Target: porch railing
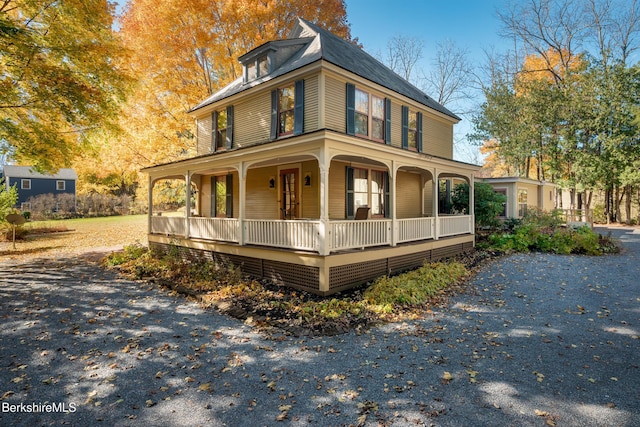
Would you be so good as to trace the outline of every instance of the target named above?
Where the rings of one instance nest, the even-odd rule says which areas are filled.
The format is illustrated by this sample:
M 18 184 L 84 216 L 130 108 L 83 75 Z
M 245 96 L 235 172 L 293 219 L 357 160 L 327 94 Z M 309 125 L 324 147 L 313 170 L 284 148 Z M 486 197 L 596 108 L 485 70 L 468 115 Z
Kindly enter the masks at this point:
M 472 233 L 473 229 L 473 223 L 471 215 L 456 215 L 454 216 L 443 216 L 439 217 L 439 236 L 444 237 L 454 235 Z
M 331 250 L 342 250 L 383 245 L 387 245 L 391 243 L 391 220 L 370 220 L 358 221 L 349 220 L 345 221 L 330 221 L 330 233 Z
M 174 235 L 185 236 L 185 217 L 173 217 L 155 216 L 151 216 L 151 233 L 159 234 Z
M 238 219 L 234 218 L 215 218 L 191 217 L 189 235 L 194 238 L 232 242 L 240 242 L 240 223 Z
M 435 235 L 435 218 L 429 217 L 425 218 L 419 218 L 401 219 L 397 220 L 398 224 L 398 237 L 397 242 L 400 243 L 419 240 L 433 239 Z
M 318 252 L 322 250 L 320 243 L 321 222 L 317 220 L 262 220 L 248 219 L 243 221 L 244 235 L 244 243 L 265 246 Z M 376 246 L 391 245 L 392 229 L 393 224 L 391 219 L 372 219 L 362 221 L 346 220 L 330 221 L 327 228 L 326 240 L 329 252 Z M 241 243 L 241 220 L 234 218 L 211 218 L 189 217 L 189 237 L 210 240 Z M 396 243 L 433 239 L 436 235 L 436 219 L 432 217 L 396 219 L 397 229 Z M 442 237 L 472 233 L 473 229 L 472 216 L 438 216 L 438 236 Z M 185 236 L 186 230 L 186 222 L 184 217 L 175 217 L 153 216 L 151 220 L 151 233 L 158 234 Z
M 244 223 L 246 243 L 266 246 L 315 251 L 319 250 L 318 239 L 320 221 L 302 220 L 245 220 Z

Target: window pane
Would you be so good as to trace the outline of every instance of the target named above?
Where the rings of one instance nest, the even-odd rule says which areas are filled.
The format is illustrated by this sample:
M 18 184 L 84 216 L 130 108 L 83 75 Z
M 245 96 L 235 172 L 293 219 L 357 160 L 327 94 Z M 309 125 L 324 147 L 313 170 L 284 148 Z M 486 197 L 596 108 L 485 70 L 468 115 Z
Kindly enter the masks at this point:
M 256 78 L 257 74 L 257 72 L 255 63 L 249 63 L 251 64 L 247 64 L 247 80 L 252 80 Z
M 368 100 L 368 93 L 364 92 L 360 90 L 356 89 L 355 94 L 355 107 L 356 111 L 368 115 L 369 111 Z
M 216 176 L 215 181 L 215 216 L 219 217 L 226 216 L 226 176 Z
M 280 95 L 279 106 L 281 111 L 285 110 L 294 109 L 294 86 L 289 87 L 283 88 L 279 90 L 279 97 Z
M 361 135 L 368 135 L 368 116 L 364 114 L 356 113 L 355 116 L 355 133 Z
M 294 124 L 294 111 L 286 111 L 280 114 L 279 133 L 282 134 L 293 132 Z
M 354 171 L 354 192 L 363 192 L 368 193 L 367 170 L 365 169 L 359 169 L 355 168 Z
M 384 208 L 385 186 L 385 173 L 381 171 L 371 171 L 372 198 L 371 196 L 372 202 L 371 211 L 372 215 L 384 215 Z
M 372 138 L 383 140 L 384 138 L 384 121 L 382 120 L 377 119 L 373 118 L 372 121 Z
M 226 129 L 227 127 L 227 115 L 226 110 L 222 110 L 217 112 L 218 119 L 217 120 L 217 125 L 218 129 Z
M 268 74 L 268 63 L 267 58 L 268 57 L 264 56 L 258 59 L 258 75 L 261 77 L 267 74 Z
M 372 99 L 372 116 L 375 118 L 383 120 L 384 118 L 384 100 L 380 98 L 373 96 Z

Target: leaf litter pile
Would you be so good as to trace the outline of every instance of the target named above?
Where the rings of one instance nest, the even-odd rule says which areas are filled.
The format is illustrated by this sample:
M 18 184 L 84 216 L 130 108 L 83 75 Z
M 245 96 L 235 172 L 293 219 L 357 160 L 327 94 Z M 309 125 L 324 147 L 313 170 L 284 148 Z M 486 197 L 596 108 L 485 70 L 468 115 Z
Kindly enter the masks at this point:
M 120 273 L 129 278 L 154 283 L 173 292 L 195 299 L 207 308 L 214 308 L 221 312 L 259 327 L 276 327 L 297 335 L 322 336 L 339 334 L 380 323 L 420 317 L 433 313 L 430 308 L 443 303 L 451 294 L 464 292 L 470 271 L 485 256 L 471 253 L 447 262 L 427 263 L 418 269 L 392 277 L 382 277 L 364 287 L 327 297 L 323 297 L 281 286 L 267 280 L 255 280 L 243 275 L 239 269 L 224 267 L 209 261 L 184 260 L 178 253 L 160 254 L 138 245 L 132 245 L 106 257 L 103 262 L 108 267 L 118 269 Z

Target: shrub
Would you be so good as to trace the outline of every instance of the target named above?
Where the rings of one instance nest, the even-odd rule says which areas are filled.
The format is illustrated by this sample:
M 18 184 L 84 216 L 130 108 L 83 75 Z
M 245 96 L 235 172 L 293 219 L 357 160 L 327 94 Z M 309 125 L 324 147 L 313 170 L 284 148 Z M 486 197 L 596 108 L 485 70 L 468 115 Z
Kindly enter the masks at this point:
M 489 227 L 493 228 L 499 225 L 498 215 L 503 211 L 503 206 L 506 201 L 506 196 L 494 191 L 490 184 L 478 182 L 474 184 L 474 208 L 476 227 Z M 455 186 L 452 196 L 452 204 L 455 211 L 464 213 L 468 212 L 469 202 L 469 188 L 468 184 L 464 183 Z

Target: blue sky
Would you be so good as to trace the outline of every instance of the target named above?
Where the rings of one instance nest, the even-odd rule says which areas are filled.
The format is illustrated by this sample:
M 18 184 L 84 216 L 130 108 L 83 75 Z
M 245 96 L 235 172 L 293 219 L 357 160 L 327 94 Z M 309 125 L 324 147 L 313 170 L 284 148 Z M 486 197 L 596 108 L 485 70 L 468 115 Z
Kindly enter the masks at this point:
M 446 1 L 422 0 L 396 0 L 392 2 L 385 0 L 346 0 L 348 21 L 351 25 L 351 37 L 358 37 L 367 52 L 374 54 L 385 49 L 389 39 L 399 35 L 421 39 L 425 41 L 425 57 L 429 57 L 435 48 L 436 42 L 448 39 L 454 41 L 459 47 L 468 49 L 474 58 L 481 59 L 483 49 L 489 50 L 493 47 L 498 48 L 505 45 L 505 40 L 499 36 L 501 26 L 495 10 L 503 5 L 504 0 L 468 0 Z
M 505 0 L 463 0 L 451 1 L 417 0 L 346 0 L 348 20 L 351 26 L 351 36 L 358 39 L 368 53 L 380 59 L 384 56 L 389 40 L 396 36 L 415 38 L 424 41 L 423 59 L 418 65 L 427 69 L 434 58 L 437 43 L 447 40 L 453 41 L 458 48 L 467 50 L 471 61 L 476 64 L 485 62 L 485 51 L 505 52 L 510 46 L 510 42 L 500 36 L 502 26 L 496 11 L 504 6 Z M 471 163 L 481 163 L 482 159 L 476 147 L 466 141 L 465 135 L 471 131 L 470 117 L 463 117 L 462 122 L 455 126 L 455 138 L 454 159 Z M 476 99 L 478 104 L 483 99 Z

